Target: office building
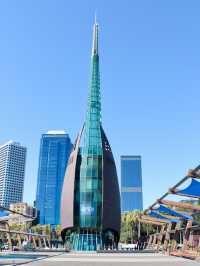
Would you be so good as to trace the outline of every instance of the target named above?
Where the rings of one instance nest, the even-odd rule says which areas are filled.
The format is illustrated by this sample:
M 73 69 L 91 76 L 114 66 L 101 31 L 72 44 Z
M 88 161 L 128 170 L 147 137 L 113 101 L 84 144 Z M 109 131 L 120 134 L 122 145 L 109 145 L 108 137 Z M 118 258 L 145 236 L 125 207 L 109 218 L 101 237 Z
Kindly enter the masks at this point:
M 121 156 L 121 210 L 122 212 L 126 212 L 136 210 L 142 210 L 143 208 L 143 204 L 142 183 L 142 173 L 141 160 L 141 156 Z
M 98 24 L 95 22 L 93 29 L 93 40 L 91 64 L 91 79 L 90 83 L 86 119 L 83 128 L 79 133 L 69 160 L 63 187 L 61 207 L 61 215 L 62 239 L 66 242 L 75 250 L 94 250 L 105 247 L 116 248 L 119 240 L 120 228 L 120 195 L 117 174 L 114 160 L 111 148 L 102 126 L 101 119 L 100 79 L 99 68 L 98 37 Z M 75 103 L 74 109 L 78 108 Z
M 24 180 L 25 174 L 26 152 L 27 152 L 26 148 L 19 143 L 10 141 L 0 146 L 0 205 L 7 208 L 9 207 L 11 203 L 15 203 L 23 201 Z
M 10 208 L 9 209 L 14 211 L 9 213 L 10 218 L 9 219 L 9 224 L 26 224 L 26 223 L 31 221 L 37 217 L 37 212 L 36 208 L 32 206 L 25 202 L 19 202 L 21 203 L 16 203 L 10 204 Z M 16 212 L 18 214 L 16 214 L 12 212 Z M 22 214 L 26 216 L 19 215 Z M 30 219 L 28 217 L 29 215 Z
M 47 133 L 42 135 L 40 145 L 39 165 L 38 172 L 37 190 L 36 199 L 36 207 L 38 211 L 39 215 L 39 224 L 48 224 L 55 225 L 60 224 L 60 203 L 61 193 L 65 171 L 68 160 L 72 147 L 71 141 L 68 134 L 64 131 L 48 131 Z

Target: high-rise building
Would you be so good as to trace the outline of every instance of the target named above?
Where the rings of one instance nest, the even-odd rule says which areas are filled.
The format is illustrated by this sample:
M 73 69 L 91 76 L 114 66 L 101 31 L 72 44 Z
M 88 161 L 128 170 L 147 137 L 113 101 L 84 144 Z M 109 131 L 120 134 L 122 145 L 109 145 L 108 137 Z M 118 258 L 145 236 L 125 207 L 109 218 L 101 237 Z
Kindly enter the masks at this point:
M 66 167 L 68 160 L 72 147 L 71 141 L 68 134 L 64 131 L 48 131 L 47 133 L 42 135 L 40 145 L 39 165 L 38 172 L 37 190 L 36 199 L 36 207 L 39 213 L 39 224 L 47 224 L 56 225 L 60 223 L 60 204 L 61 194 L 64 176 Z
M 121 156 L 121 211 L 124 212 L 136 210 L 142 210 L 143 208 L 143 204 L 142 183 L 142 173 L 141 160 L 141 156 Z
M 24 180 L 25 174 L 26 152 L 26 148 L 19 143 L 11 141 L 9 141 L 4 144 L 0 146 L 0 205 L 7 208 L 13 203 L 21 202 L 23 199 Z
M 26 221 L 32 221 L 27 217 L 23 217 L 25 216 L 19 215 L 21 214 L 32 217 L 32 218 L 36 218 L 37 216 L 37 212 L 36 208 L 32 206 L 25 202 L 19 202 L 21 203 L 16 203 L 10 204 L 10 208 L 9 209 L 13 211 L 19 213 L 17 214 L 13 214 L 11 211 L 9 214 L 9 224 L 24 224 L 28 222 Z
M 74 250 L 95 250 L 104 246 L 115 247 L 119 241 L 120 227 L 120 195 L 117 174 L 114 160 L 110 145 L 103 129 L 101 121 L 100 79 L 99 68 L 98 39 L 98 24 L 95 22 L 93 29 L 93 40 L 91 64 L 91 79 L 90 83 L 86 119 L 84 125 L 77 138 L 69 160 L 64 182 L 62 195 L 61 210 L 61 218 L 62 234 L 63 240 L 68 242 Z

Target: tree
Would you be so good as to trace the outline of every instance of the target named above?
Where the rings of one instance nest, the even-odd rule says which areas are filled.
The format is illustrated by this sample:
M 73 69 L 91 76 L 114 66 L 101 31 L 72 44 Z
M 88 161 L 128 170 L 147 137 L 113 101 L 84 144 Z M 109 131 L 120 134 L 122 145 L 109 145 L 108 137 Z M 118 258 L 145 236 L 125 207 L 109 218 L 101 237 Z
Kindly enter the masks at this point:
M 140 221 L 141 215 L 142 217 L 143 212 L 139 211 L 135 210 L 137 211 L 132 211 L 122 214 L 121 221 L 121 229 L 120 242 L 125 243 L 132 243 L 140 237 L 140 235 L 147 235 L 154 232 L 156 229 L 156 227 L 152 225 L 146 224 L 142 224 Z

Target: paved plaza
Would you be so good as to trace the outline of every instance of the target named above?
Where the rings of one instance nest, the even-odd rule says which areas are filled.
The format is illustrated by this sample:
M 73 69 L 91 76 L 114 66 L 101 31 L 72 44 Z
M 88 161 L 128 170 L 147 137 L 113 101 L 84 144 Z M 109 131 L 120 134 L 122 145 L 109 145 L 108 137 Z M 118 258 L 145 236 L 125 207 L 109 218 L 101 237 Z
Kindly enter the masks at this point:
M 160 265 L 165 266 L 191 266 L 200 265 L 197 262 L 181 258 L 165 256 L 161 254 L 111 254 L 81 253 L 64 253 L 66 254 L 61 254 L 44 259 L 29 263 L 27 265 L 34 266 L 65 266 L 69 265 L 70 266 L 90 266 L 95 265 L 100 266 L 129 265 L 134 265 L 143 266 L 147 265 L 156 266 Z

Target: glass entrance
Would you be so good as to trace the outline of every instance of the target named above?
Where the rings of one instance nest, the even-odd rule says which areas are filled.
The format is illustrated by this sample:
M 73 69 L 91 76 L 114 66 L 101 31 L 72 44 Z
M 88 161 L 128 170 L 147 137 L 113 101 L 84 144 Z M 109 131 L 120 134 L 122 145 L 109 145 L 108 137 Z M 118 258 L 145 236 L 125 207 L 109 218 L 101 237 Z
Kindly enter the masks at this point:
M 100 233 L 95 231 L 92 231 L 88 229 L 81 229 L 79 233 L 74 232 L 74 233 L 71 234 L 71 247 L 73 250 L 80 251 L 94 251 L 100 249 L 102 245 L 102 241 Z

